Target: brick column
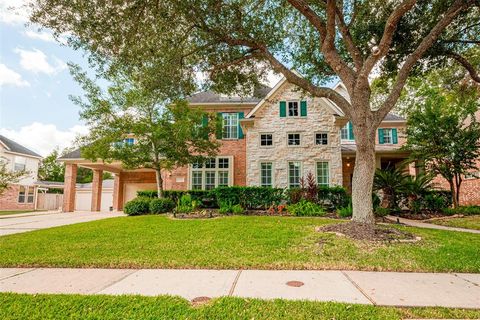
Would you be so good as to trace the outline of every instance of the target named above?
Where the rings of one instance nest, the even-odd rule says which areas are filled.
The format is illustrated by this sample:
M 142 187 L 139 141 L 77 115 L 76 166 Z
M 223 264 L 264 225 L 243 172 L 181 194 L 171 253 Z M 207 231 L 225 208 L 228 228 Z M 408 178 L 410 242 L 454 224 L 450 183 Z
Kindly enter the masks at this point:
M 77 164 L 69 164 L 67 163 L 65 167 L 64 193 L 63 198 L 63 212 L 73 212 L 75 209 L 76 181 L 77 173 Z
M 124 188 L 124 182 L 120 172 L 114 175 L 114 180 L 113 201 L 113 207 L 115 211 L 122 211 L 123 209 Z
M 101 209 L 102 186 L 103 182 L 103 171 L 94 169 L 93 172 L 92 190 L 91 207 L 91 211 L 95 212 L 96 211 L 100 211 Z

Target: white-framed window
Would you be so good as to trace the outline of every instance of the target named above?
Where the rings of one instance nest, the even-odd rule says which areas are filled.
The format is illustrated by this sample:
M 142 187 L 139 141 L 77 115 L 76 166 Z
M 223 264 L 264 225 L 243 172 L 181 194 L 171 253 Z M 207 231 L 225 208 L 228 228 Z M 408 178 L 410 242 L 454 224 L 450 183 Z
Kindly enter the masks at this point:
M 222 113 L 223 121 L 222 134 L 222 138 L 225 139 L 238 139 L 239 116 L 238 113 Z
M 390 128 L 384 128 L 380 130 L 383 130 L 383 143 L 386 144 L 392 144 L 393 142 L 393 136 L 392 129 Z
M 27 193 L 26 189 L 29 187 L 21 186 L 19 188 L 18 199 L 18 203 L 25 203 L 26 197 L 26 191 Z
M 292 162 L 288 162 L 288 184 L 289 188 L 296 188 L 300 187 L 300 179 L 302 175 L 301 170 L 301 162 L 297 161 L 290 161 Z
M 328 186 L 331 184 L 330 183 L 329 162 L 325 161 L 320 161 L 316 163 L 317 183 L 320 186 Z
M 260 134 L 260 146 L 262 147 L 266 147 L 273 146 L 273 134 L 269 133 L 264 133 Z
M 300 115 L 299 106 L 299 101 L 288 101 L 287 104 L 287 116 L 290 117 L 297 117 Z
M 352 123 L 350 122 L 348 122 L 345 126 L 341 128 L 340 132 L 340 136 L 342 141 L 354 141 L 354 137 Z
M 220 186 L 231 186 L 233 177 L 233 157 L 229 156 L 219 156 L 215 158 L 209 158 L 202 162 L 193 163 L 190 167 L 190 186 L 192 190 L 210 190 Z
M 317 132 L 319 133 L 315 133 L 315 145 L 328 145 L 328 133 L 324 132 Z
M 300 146 L 301 144 L 301 134 L 299 133 L 288 133 L 287 136 L 287 145 L 290 146 Z
M 271 162 L 261 162 L 260 165 L 260 186 L 265 187 L 273 187 L 273 163 Z
M 27 199 L 27 203 L 33 203 L 34 201 L 34 187 L 30 186 L 31 187 L 28 187 Z
M 14 171 L 25 171 L 26 169 L 26 163 L 27 159 L 24 157 L 19 156 L 15 156 L 14 169 Z
M 125 138 L 123 141 L 124 144 L 127 145 L 133 145 L 135 143 L 135 139 L 133 138 Z

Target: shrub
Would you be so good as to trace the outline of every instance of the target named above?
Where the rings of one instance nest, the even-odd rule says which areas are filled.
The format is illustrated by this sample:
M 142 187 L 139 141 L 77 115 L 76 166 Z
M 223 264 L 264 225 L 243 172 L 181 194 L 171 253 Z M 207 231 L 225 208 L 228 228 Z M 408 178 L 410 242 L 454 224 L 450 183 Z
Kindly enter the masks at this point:
M 448 215 L 460 214 L 465 215 L 479 215 L 480 213 L 480 206 L 470 205 L 472 206 L 462 206 L 455 209 L 456 208 L 447 208 L 443 209 L 443 213 L 447 214 Z
M 139 215 L 148 214 L 150 210 L 150 203 L 152 199 L 143 197 L 138 197 L 126 203 L 124 207 L 124 213 L 131 216 L 135 215 Z
M 198 205 L 197 201 L 193 200 L 190 194 L 183 194 L 177 203 L 176 212 L 183 213 L 189 213 L 195 210 L 198 206 Z
M 290 204 L 295 204 L 299 202 L 303 199 L 303 190 L 300 188 L 291 188 L 286 191 L 287 197 L 287 202 Z
M 323 208 L 319 205 L 305 200 L 301 200 L 300 202 L 293 204 L 288 205 L 287 207 L 287 211 L 293 215 L 298 216 L 324 216 L 325 212 Z
M 337 215 L 342 218 L 347 218 L 352 216 L 353 214 L 353 210 L 352 205 L 350 202 L 348 206 L 343 208 L 337 209 Z
M 228 202 L 223 202 L 220 204 L 219 213 L 222 214 L 242 214 L 244 213 L 244 209 L 241 205 L 237 204 L 234 205 Z
M 377 207 L 374 212 L 376 216 L 380 217 L 384 217 L 392 213 L 393 210 L 390 208 Z
M 171 199 L 175 203 L 179 202 L 178 201 L 183 195 L 188 194 L 192 197 L 191 198 L 197 202 L 199 206 L 204 207 L 211 207 L 216 205 L 216 201 L 214 195 L 210 191 L 202 190 L 164 190 L 164 197 Z M 137 191 L 137 196 L 141 197 L 156 198 L 158 194 L 157 191 L 145 190 L 143 191 Z
M 332 187 L 322 186 L 318 186 L 318 203 L 322 205 L 326 209 L 333 211 L 340 208 L 344 208 L 348 206 L 351 200 L 345 188 L 338 186 Z
M 249 187 L 234 186 L 230 187 L 219 187 L 212 190 L 211 193 L 217 200 L 219 207 L 223 203 L 228 203 L 232 205 L 239 205 L 243 208 L 248 209 L 266 209 L 273 205 L 279 205 L 284 198 L 284 191 L 280 188 L 258 187 Z
M 150 213 L 155 214 L 159 214 L 168 212 L 172 211 L 175 207 L 175 203 L 171 199 L 167 198 L 157 198 L 155 199 L 151 199 L 150 203 L 149 208 Z
M 318 186 L 314 175 L 313 175 L 310 171 L 304 179 L 303 176 L 300 180 L 301 190 L 303 191 L 302 198 L 308 201 L 312 202 L 316 202 L 318 195 Z

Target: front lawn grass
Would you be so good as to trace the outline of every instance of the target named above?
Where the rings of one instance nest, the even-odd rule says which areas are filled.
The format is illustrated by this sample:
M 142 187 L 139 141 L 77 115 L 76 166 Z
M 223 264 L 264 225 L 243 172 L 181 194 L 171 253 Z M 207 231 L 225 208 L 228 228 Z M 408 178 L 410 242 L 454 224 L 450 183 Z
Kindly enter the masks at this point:
M 73 295 L 36 295 L 14 294 L 0 294 L 2 305 L 0 309 L 0 318 L 5 320 L 12 319 L 140 319 L 224 319 L 232 320 L 239 319 L 350 319 L 360 320 L 365 319 L 373 320 L 378 319 L 386 319 L 390 320 L 411 318 L 460 319 L 480 319 L 480 310 L 451 309 L 443 308 L 400 308 L 345 304 L 343 303 L 248 299 L 226 297 L 213 300 L 204 305 L 193 307 L 184 298 L 165 296 L 152 297 L 130 296 L 111 296 L 93 295 L 89 296 Z
M 434 220 L 428 221 L 428 223 L 431 223 L 445 226 L 462 228 L 480 230 L 480 215 L 474 215 L 472 216 L 460 217 L 456 217 Z
M 139 216 L 114 218 L 0 237 L 0 267 L 92 267 L 117 268 L 158 268 L 263 269 L 336 269 L 398 271 L 464 272 L 480 272 L 480 237 L 476 234 L 438 230 L 398 227 L 422 237 L 421 241 L 414 243 L 401 243 L 383 244 L 355 241 L 332 234 L 316 232 L 314 227 L 330 223 L 338 223 L 338 220 L 318 218 L 269 217 L 236 216 L 202 220 L 174 220 L 164 216 Z

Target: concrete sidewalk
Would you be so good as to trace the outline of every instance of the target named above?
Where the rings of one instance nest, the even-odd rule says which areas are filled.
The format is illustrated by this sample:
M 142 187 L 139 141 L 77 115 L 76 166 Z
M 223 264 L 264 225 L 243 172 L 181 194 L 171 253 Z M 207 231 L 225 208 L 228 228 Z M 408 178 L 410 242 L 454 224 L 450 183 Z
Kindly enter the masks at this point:
M 0 292 L 36 293 L 97 294 L 135 294 L 152 296 L 165 294 L 178 295 L 190 300 L 199 297 L 211 297 L 230 296 L 267 299 L 281 298 L 286 299 L 298 299 L 393 306 L 436 306 L 466 308 L 480 308 L 480 274 L 453 274 L 337 271 L 225 270 L 193 270 L 147 269 L 138 270 L 126 269 L 38 269 L 6 268 L 0 270 Z
M 394 222 L 398 220 L 399 222 L 408 226 L 414 227 L 431 229 L 444 230 L 451 231 L 464 232 L 469 233 L 480 234 L 480 230 L 462 228 L 445 226 L 432 224 L 433 223 L 428 223 L 416 220 L 407 219 L 399 217 L 389 215 L 385 217 Z
M 31 213 L 3 216 L 0 220 L 0 236 L 18 233 L 66 225 L 103 219 L 122 216 L 125 214 L 121 213 L 84 212 L 62 213 L 51 212 L 49 213 L 41 212 L 36 213 Z

